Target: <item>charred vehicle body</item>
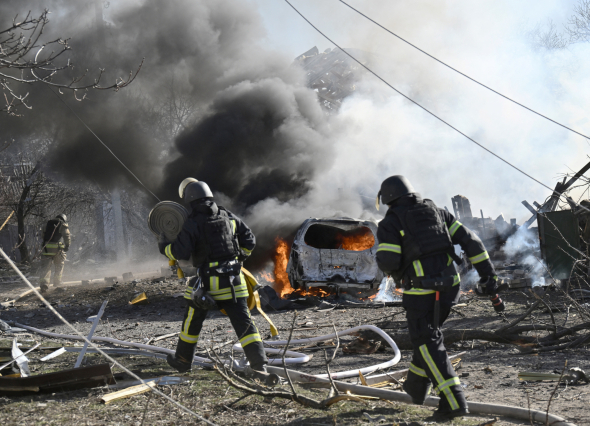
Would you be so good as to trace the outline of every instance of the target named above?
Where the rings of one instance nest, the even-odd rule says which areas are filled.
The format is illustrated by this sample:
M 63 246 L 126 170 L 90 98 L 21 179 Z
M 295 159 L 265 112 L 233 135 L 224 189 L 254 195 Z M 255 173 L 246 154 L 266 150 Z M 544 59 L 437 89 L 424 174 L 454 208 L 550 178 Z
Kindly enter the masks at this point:
M 287 269 L 289 280 L 292 287 L 296 289 L 304 289 L 308 287 L 333 286 L 338 289 L 350 288 L 377 289 L 383 278 L 383 273 L 378 269 L 375 258 L 378 242 L 376 237 L 377 231 L 377 224 L 373 221 L 364 221 L 350 218 L 322 219 L 314 218 L 305 220 L 297 232 L 292 246 Z

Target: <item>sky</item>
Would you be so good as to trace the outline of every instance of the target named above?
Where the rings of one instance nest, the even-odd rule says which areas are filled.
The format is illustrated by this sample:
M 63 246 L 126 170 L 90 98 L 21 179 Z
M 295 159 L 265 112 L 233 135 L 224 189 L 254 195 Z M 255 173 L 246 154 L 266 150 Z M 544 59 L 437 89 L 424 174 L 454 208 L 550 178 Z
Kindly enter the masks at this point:
M 536 110 L 585 134 L 590 134 L 590 124 L 585 113 L 588 109 L 588 47 L 579 43 L 561 52 L 534 48 L 529 32 L 551 20 L 558 28 L 566 23 L 576 2 L 538 1 L 441 1 L 388 2 L 351 0 L 350 4 L 398 34 L 476 79 Z M 502 212 L 507 219 L 515 216 L 520 224 L 529 217 L 528 211 L 519 203 L 524 200 L 541 202 L 550 194 L 548 190 L 512 169 L 409 103 L 371 76 L 366 76 L 357 95 L 345 103 L 340 114 L 340 125 L 349 127 L 342 139 L 331 172 L 323 177 L 327 181 L 339 180 L 343 186 L 355 188 L 368 197 L 374 197 L 382 180 L 390 174 L 407 174 L 422 195 L 450 208 L 450 198 L 458 193 L 470 198 L 473 210 L 494 218 Z M 429 108 L 444 119 L 548 186 L 553 187 L 559 175 L 581 168 L 587 162 L 588 144 L 585 139 L 520 108 L 443 67 L 374 25 L 336 0 L 295 0 L 291 3 L 331 38 L 343 47 L 359 48 L 378 54 L 377 70 L 390 83 Z M 265 45 L 293 58 L 316 45 L 321 51 L 333 45 L 322 37 L 283 1 L 258 0 L 250 2 L 259 10 L 266 32 Z

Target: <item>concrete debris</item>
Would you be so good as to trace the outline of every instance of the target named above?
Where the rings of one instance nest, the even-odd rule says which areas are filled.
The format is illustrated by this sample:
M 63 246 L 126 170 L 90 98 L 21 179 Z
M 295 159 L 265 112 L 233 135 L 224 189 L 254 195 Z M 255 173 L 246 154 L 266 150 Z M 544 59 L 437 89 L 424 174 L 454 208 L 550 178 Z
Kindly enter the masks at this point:
M 135 278 L 134 277 L 132 272 L 127 272 L 122 274 L 122 281 L 127 282 L 131 281 Z

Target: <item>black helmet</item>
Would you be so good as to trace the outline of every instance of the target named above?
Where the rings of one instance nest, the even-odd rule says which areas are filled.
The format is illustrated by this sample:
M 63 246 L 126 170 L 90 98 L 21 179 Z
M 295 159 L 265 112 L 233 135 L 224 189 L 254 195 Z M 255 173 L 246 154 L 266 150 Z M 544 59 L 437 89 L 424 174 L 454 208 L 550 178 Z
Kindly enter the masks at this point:
M 63 222 L 67 222 L 67 216 L 64 214 L 60 214 L 56 216 L 56 218 L 62 220 Z
M 380 191 L 377 198 L 381 197 L 381 202 L 384 204 L 389 204 L 401 197 L 410 194 L 415 193 L 414 189 L 410 182 L 403 176 L 399 175 L 395 175 L 388 178 L 382 182 Z
M 194 182 L 198 182 L 198 180 L 194 178 L 191 177 L 185 178 L 181 183 L 179 187 L 179 195 L 182 200 L 184 197 L 184 191 L 186 187 L 189 184 Z
M 187 185 L 184 190 L 184 200 L 187 204 L 193 201 L 204 198 L 209 198 L 207 197 L 213 198 L 213 195 L 209 187 L 205 182 L 200 181 L 198 182 L 192 182 Z

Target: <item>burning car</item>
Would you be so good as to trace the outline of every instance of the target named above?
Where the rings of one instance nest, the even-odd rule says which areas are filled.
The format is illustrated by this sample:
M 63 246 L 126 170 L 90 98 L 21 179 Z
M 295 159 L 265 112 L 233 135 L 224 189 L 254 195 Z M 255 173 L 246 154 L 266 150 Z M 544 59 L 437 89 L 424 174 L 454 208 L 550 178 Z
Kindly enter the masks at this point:
M 365 221 L 349 218 L 324 219 L 312 218 L 305 221 L 298 230 L 292 245 L 287 268 L 287 272 L 290 284 L 295 289 L 301 289 L 305 290 L 309 287 L 333 286 L 338 289 L 351 287 L 367 289 L 377 289 L 384 276 L 382 272 L 378 269 L 375 257 L 378 244 L 376 236 L 377 232 L 377 223 L 373 221 Z

